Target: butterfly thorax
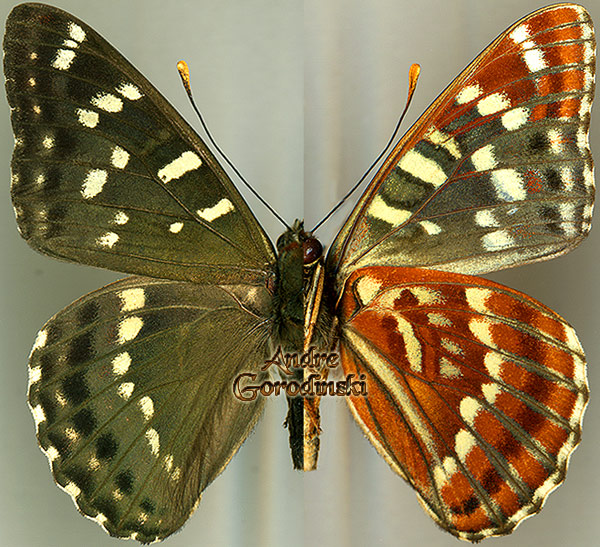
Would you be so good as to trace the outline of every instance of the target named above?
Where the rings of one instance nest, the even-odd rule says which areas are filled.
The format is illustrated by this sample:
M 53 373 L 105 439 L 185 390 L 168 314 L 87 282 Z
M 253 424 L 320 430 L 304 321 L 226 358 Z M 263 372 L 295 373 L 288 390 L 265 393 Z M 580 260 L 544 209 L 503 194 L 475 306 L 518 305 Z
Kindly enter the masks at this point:
M 323 293 L 323 250 L 321 244 L 311 234 L 304 231 L 303 223 L 297 219 L 292 227 L 281 235 L 277 243 L 278 256 L 277 263 L 277 287 L 276 294 L 279 337 L 285 353 L 300 354 L 310 347 Z M 288 397 L 289 409 L 286 424 L 289 430 L 293 464 L 296 469 L 311 470 L 316 468 L 318 452 L 318 435 L 319 427 L 318 398 L 299 397 Z M 301 383 L 311 374 L 315 373 L 321 375 L 321 371 L 299 367 L 293 369 L 293 376 L 282 379 Z

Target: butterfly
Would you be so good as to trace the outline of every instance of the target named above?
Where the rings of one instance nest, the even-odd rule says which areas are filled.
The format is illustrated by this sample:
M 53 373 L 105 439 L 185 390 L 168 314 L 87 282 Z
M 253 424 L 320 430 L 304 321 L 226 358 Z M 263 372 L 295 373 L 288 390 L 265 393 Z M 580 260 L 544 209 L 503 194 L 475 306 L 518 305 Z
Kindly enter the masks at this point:
M 150 83 L 88 25 L 59 9 L 38 4 L 17 5 L 7 20 L 4 65 L 15 140 L 11 189 L 20 232 L 33 248 L 57 258 L 134 274 L 79 299 L 50 320 L 36 336 L 29 363 L 29 399 L 41 448 L 49 459 L 56 482 L 71 495 L 80 511 L 100 523 L 111 535 L 149 542 L 172 535 L 190 517 L 203 491 L 225 467 L 259 419 L 266 397 L 240 401 L 233 390 L 240 375 L 252 374 L 258 386 L 284 382 L 327 381 L 328 365 L 322 361 L 311 368 L 266 364 L 285 354 L 338 356 L 344 377 L 365 378 L 366 394 L 354 392 L 345 397 L 358 424 L 388 464 L 414 488 L 423 507 L 442 528 L 470 542 L 511 532 L 524 518 L 539 511 L 548 494 L 563 481 L 568 459 L 579 441 L 588 392 L 583 351 L 572 328 L 560 316 L 526 295 L 474 275 L 558 256 L 578 244 L 590 230 L 594 185 L 587 134 L 594 83 L 594 37 L 589 14 L 581 7 L 567 3 L 541 9 L 511 26 L 462 72 L 401 139 L 373 179 L 327 252 L 298 221 L 273 246 L 238 191 L 206 146 Z M 319 442 L 318 396 L 289 398 L 288 424 L 294 466 L 308 470 L 316 466 Z

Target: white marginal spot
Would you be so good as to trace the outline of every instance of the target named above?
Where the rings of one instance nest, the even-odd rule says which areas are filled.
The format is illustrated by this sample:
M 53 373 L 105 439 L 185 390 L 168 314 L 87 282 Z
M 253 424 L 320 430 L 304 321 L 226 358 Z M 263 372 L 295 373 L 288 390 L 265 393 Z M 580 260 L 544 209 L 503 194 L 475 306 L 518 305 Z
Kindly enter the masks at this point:
M 387 204 L 380 195 L 376 195 L 372 201 L 366 212 L 366 214 L 374 218 L 384 221 L 393 226 L 397 226 L 406 222 L 412 215 L 411 211 L 401 209 L 397 209 Z
M 130 382 L 126 382 L 120 384 L 117 389 L 117 392 L 120 397 L 125 400 L 128 400 L 133 392 L 135 385 L 134 383 Z
M 591 101 L 588 95 L 584 95 L 581 100 L 580 105 L 579 112 L 579 116 L 583 118 L 584 117 L 590 114 L 591 110 L 591 105 L 592 107 Z
M 439 371 L 442 376 L 449 379 L 457 378 L 462 376 L 462 373 L 459 368 L 455 365 L 446 357 L 441 357 L 439 360 Z
M 459 104 L 465 104 L 474 100 L 480 96 L 483 92 L 481 86 L 477 83 L 464 87 L 457 95 L 456 98 L 456 102 Z
M 113 358 L 111 362 L 112 364 L 112 369 L 114 374 L 120 376 L 124 374 L 128 371 L 131 364 L 131 358 L 128 352 L 122 352 Z
M 515 242 L 513 238 L 507 231 L 503 230 L 498 230 L 485 234 L 482 238 L 482 243 L 485 249 L 489 251 L 497 251 L 513 247 Z
M 32 352 L 45 346 L 47 341 L 47 332 L 44 328 L 38 332 L 32 350 Z
M 574 222 L 577 218 L 577 211 L 574 203 L 562 203 L 558 206 L 559 216 L 561 220 L 561 227 L 567 237 L 571 236 L 575 236 L 577 233 L 577 228 L 575 222 Z
M 494 153 L 494 149 L 493 145 L 489 144 L 475 151 L 471 156 L 471 161 L 476 171 L 485 171 L 493 169 L 497 166 L 497 162 Z
M 144 96 L 143 95 L 138 88 L 134 84 L 130 83 L 121 83 L 115 90 L 124 97 L 130 100 L 137 100 Z
M 63 41 L 63 46 L 71 48 L 77 48 L 79 45 L 76 41 L 68 39 L 67 39 Z
M 491 405 L 495 404 L 496 398 L 503 391 L 497 383 L 486 383 L 481 386 L 482 392 L 487 402 Z
M 585 42 L 583 46 L 584 51 L 583 52 L 584 63 L 588 64 L 595 60 L 594 59 L 595 55 L 594 51 L 594 47 L 588 42 Z
M 564 327 L 565 337 L 567 345 L 572 352 L 583 354 L 583 349 L 574 329 L 567 325 L 563 325 Z
M 459 407 L 461 416 L 466 423 L 472 426 L 478 413 L 482 410 L 482 405 L 475 398 L 467 396 L 462 399 Z
M 550 145 L 552 152 L 558 155 L 562 153 L 564 149 L 562 133 L 557 129 L 550 129 L 547 134 Z
M 158 171 L 157 175 L 162 182 L 166 184 L 172 180 L 179 178 L 188 172 L 198 168 L 203 164 L 201 159 L 195 152 L 187 151 L 183 153 L 176 159 L 166 165 Z
M 152 399 L 148 396 L 143 396 L 138 402 L 139 407 L 143 414 L 145 419 L 148 420 L 153 417 L 154 411 L 154 405 Z
M 592 90 L 594 83 L 594 74 L 591 68 L 588 68 L 584 70 L 584 84 L 583 89 L 588 92 Z
M 143 288 L 134 288 L 121 291 L 118 295 L 121 300 L 121 312 L 128 312 L 143 308 L 145 305 L 145 293 Z
M 129 153 L 119 146 L 114 146 L 111 157 L 111 162 L 113 166 L 120 169 L 124 169 L 128 163 L 130 157 Z
M 588 133 L 587 131 L 584 127 L 580 127 L 577 132 L 577 144 L 580 150 L 582 151 L 586 151 L 589 147 L 588 137 Z
M 112 232 L 108 232 L 96 239 L 96 243 L 100 246 L 105 247 L 112 248 L 116 243 L 119 239 L 119 237 L 116 233 Z
M 175 222 L 169 225 L 169 231 L 173 233 L 178 233 L 182 230 L 183 226 L 183 222 Z
M 418 223 L 425 231 L 428 235 L 436 235 L 440 233 L 441 233 L 442 229 L 436 224 L 430 221 L 422 221 Z
M 492 182 L 495 188 L 497 196 L 504 201 L 517 201 L 524 200 L 527 196 L 527 191 L 525 187 L 524 182 L 520 174 L 515 169 L 500 169 L 492 172 Z
M 113 221 L 114 224 L 119 225 L 124 225 L 129 221 L 129 217 L 126 213 L 122 211 L 118 211 L 115 215 Z
M 419 179 L 431 184 L 436 188 L 442 185 L 448 178 L 446 174 L 441 168 L 437 162 L 432 159 L 425 157 L 414 149 L 406 152 L 401 158 L 398 164 L 398 167 Z
M 529 116 L 529 110 L 523 107 L 519 107 L 508 111 L 502 115 L 501 120 L 504 127 L 509 131 L 513 131 L 518 129 L 527 123 Z
M 59 49 L 52 63 L 52 67 L 59 70 L 68 70 L 70 67 L 76 55 L 74 50 L 69 49 Z
M 86 38 L 86 34 L 82 27 L 74 22 L 70 22 L 68 28 L 70 37 L 74 40 L 81 43 Z
M 97 522 L 101 525 L 103 526 L 108 520 L 107 518 L 104 514 L 100 513 L 98 513 L 94 519 Z
M 234 210 L 234 207 L 230 200 L 226 198 L 222 198 L 218 203 L 211 207 L 203 209 L 197 211 L 198 216 L 204 220 L 211 222 L 220 217 Z
M 469 320 L 469 328 L 471 331 L 481 342 L 489 347 L 495 347 L 491 331 L 491 324 L 488 320 L 483 318 L 476 317 Z
M 160 448 L 159 435 L 157 431 L 153 428 L 151 428 L 146 431 L 145 435 L 148 442 L 150 446 L 151 451 L 154 456 L 158 457 Z
M 481 313 L 487 313 L 490 311 L 487 305 L 487 301 L 492 294 L 493 294 L 491 290 L 477 287 L 468 287 L 465 291 L 465 295 L 467 300 L 468 306 L 475 311 Z
M 491 377 L 497 380 L 501 380 L 501 372 L 505 362 L 501 355 L 494 351 L 489 351 L 484 358 L 484 365 Z
M 107 171 L 100 169 L 91 169 L 87 174 L 84 182 L 82 186 L 81 193 L 84 198 L 87 199 L 93 198 L 101 192 L 105 183 L 106 183 L 108 174 Z
M 594 189 L 595 185 L 594 176 L 593 170 L 589 164 L 584 165 L 583 174 L 584 181 L 587 187 L 591 189 Z
M 456 434 L 455 439 L 455 450 L 459 459 L 460 459 L 464 464 L 467 456 L 473 447 L 477 444 L 474 436 L 466 429 L 462 429 Z
M 450 327 L 452 326 L 452 322 L 449 318 L 442 314 L 437 312 L 429 312 L 428 315 L 428 319 L 431 324 L 437 326 L 443 326 Z
M 40 381 L 42 376 L 41 369 L 40 365 L 35 367 L 29 367 L 28 373 L 29 379 L 29 386 L 30 386 Z
M 143 320 L 139 317 L 135 316 L 131 316 L 124 319 L 119 323 L 118 328 L 117 341 L 119 344 L 123 344 L 132 340 L 138 335 L 143 325 Z
M 364 275 L 355 284 L 356 293 L 362 305 L 365 306 L 369 305 L 373 299 L 377 296 L 381 287 L 382 283 L 381 281 L 368 275 Z
M 478 101 L 477 106 L 478 111 L 482 116 L 486 116 L 497 113 L 510 107 L 511 103 L 509 98 L 501 92 L 497 92 L 489 95 Z
M 459 344 L 450 339 L 442 338 L 440 341 L 441 346 L 446 350 L 451 353 L 459 355 L 463 355 L 463 351 Z
M 31 411 L 33 416 L 35 425 L 37 430 L 40 424 L 46 420 L 46 416 L 43 409 L 41 405 L 37 405 L 34 407 L 32 407 Z
M 113 113 L 120 112 L 123 107 L 123 101 L 118 97 L 112 94 L 108 93 L 101 93 L 91 99 L 91 104 L 107 112 Z
M 76 486 L 73 482 L 69 482 L 64 486 L 64 490 L 74 499 L 76 499 L 81 493 L 81 492 L 80 488 Z
M 482 227 L 495 227 L 499 226 L 499 223 L 492 212 L 493 211 L 487 210 L 481 210 L 476 212 L 475 216 L 475 220 L 476 224 Z
M 59 458 L 60 455 L 58 451 L 54 446 L 50 445 L 46 451 L 45 452 L 46 455 L 50 462 L 54 462 L 55 460 Z

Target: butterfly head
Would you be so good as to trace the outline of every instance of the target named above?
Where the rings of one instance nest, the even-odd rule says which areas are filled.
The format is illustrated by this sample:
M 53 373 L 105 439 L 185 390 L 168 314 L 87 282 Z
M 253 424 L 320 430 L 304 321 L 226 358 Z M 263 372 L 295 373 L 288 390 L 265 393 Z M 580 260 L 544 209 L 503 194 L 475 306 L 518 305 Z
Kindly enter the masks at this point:
M 303 254 L 303 263 L 304 267 L 311 266 L 321 259 L 323 255 L 323 249 L 322 245 L 311 233 L 304 230 L 304 225 L 302 221 L 296 220 L 291 228 L 282 234 L 277 241 L 277 251 L 280 256 L 288 253 L 299 254 L 300 248 L 302 248 Z

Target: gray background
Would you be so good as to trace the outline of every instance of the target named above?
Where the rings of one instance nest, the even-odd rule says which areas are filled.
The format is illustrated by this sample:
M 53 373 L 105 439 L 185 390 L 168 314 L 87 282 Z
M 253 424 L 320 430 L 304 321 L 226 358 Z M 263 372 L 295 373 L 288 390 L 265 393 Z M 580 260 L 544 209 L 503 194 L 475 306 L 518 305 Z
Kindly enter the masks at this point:
M 190 63 L 195 96 L 218 142 L 262 195 L 289 221 L 303 215 L 309 227 L 329 210 L 367 167 L 385 143 L 405 102 L 407 69 L 412 61 L 422 63 L 422 78 L 404 126 L 405 130 L 458 72 L 499 33 L 522 16 L 547 3 L 533 0 L 474 1 L 336 0 L 278 0 L 124 1 L 81 2 L 56 0 L 56 4 L 86 21 L 125 54 L 171 101 L 196 126 L 174 66 L 181 57 Z M 205 493 L 200 506 L 183 530 L 167 541 L 170 546 L 205 545 L 386 545 L 455 546 L 458 540 L 440 531 L 422 511 L 409 487 L 393 473 L 364 438 L 341 400 L 324 402 L 322 448 L 319 471 L 304 475 L 291 469 L 286 433 L 281 426 L 285 413 L 284 402 L 273 399 L 263 420 L 221 477 Z M 0 289 L 2 297 L 0 312 L 0 546 L 117 545 L 94 523 L 78 516 L 69 497 L 54 486 L 45 459 L 36 446 L 33 423 L 25 402 L 27 356 L 37 331 L 44 321 L 79 296 L 119 277 L 107 272 L 51 260 L 30 250 L 17 233 L 9 197 L 9 164 L 12 140 L 6 104 L 0 117 L 0 161 L 4 183 L 0 187 Z M 552 261 L 495 274 L 490 277 L 533 296 L 560 313 L 575 326 L 588 356 L 592 401 L 586 414 L 583 445 L 574 454 L 566 483 L 551 495 L 541 514 L 525 522 L 512 536 L 491 540 L 497 546 L 536 545 L 594 545 L 600 533 L 599 510 L 600 412 L 593 394 L 599 382 L 598 256 L 600 233 L 597 228 L 575 252 Z M 248 200 L 273 239 L 282 231 L 275 220 L 253 199 Z M 345 216 L 336 216 L 318 235 L 328 244 Z M 600 159 L 600 139 L 597 122 L 592 129 L 592 145 Z M 586 5 L 600 25 L 600 2 L 593 0 Z M 14 3 L 1 0 L 0 19 L 4 20 Z

